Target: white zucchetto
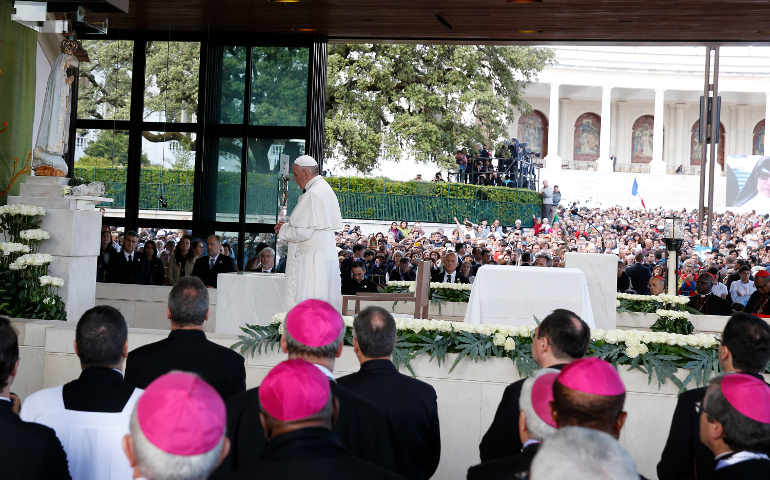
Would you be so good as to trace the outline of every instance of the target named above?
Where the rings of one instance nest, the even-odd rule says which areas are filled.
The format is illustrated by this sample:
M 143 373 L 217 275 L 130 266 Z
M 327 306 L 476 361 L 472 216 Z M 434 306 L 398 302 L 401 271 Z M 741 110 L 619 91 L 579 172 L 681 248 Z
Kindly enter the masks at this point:
M 317 161 L 312 157 L 308 155 L 302 155 L 296 159 L 293 163 L 298 166 L 303 167 L 318 167 Z

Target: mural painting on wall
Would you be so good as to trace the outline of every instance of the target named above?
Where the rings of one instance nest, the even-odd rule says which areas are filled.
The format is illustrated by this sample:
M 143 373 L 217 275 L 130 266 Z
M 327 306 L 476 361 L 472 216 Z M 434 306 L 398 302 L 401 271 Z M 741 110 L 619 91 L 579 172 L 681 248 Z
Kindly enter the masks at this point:
M 541 158 L 547 156 L 547 149 L 548 127 L 547 121 L 544 114 L 536 110 L 529 114 L 523 115 L 519 118 L 517 137 L 520 143 L 528 143 L 532 151 L 539 154 Z
M 573 159 L 580 161 L 595 161 L 599 156 L 599 150 L 601 123 L 599 115 L 591 113 L 585 113 L 579 117 L 575 123 L 574 132 L 574 146 L 575 144 Z
M 699 140 L 700 124 L 699 126 L 700 121 L 696 120 L 691 130 L 691 144 L 690 165 L 696 166 L 701 165 L 702 148 L 703 148 L 702 144 Z M 717 160 L 723 171 L 724 169 L 724 159 L 725 137 L 725 130 L 723 125 L 720 121 L 719 138 L 717 148 Z
M 638 118 L 634 123 L 632 129 L 632 163 L 648 163 L 652 162 L 654 121 L 654 117 L 650 115 L 645 115 Z
M 765 124 L 765 120 L 761 120 L 763 121 L 758 122 L 754 129 L 753 133 L 752 152 L 753 155 L 764 155 Z

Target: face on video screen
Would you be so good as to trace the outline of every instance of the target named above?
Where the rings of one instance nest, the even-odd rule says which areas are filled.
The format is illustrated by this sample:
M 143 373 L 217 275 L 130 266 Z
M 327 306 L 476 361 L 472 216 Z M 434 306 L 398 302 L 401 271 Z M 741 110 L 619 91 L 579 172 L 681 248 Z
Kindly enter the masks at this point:
M 726 207 L 738 207 L 766 212 L 770 212 L 770 156 L 751 155 L 753 156 L 728 156 L 727 163 Z

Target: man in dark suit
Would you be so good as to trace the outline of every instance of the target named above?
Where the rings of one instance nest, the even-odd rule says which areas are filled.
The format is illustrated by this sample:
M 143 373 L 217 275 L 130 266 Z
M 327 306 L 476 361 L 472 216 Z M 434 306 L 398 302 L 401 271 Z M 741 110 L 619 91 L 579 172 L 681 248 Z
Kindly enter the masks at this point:
M 529 471 L 532 461 L 539 449 L 542 442 L 556 432 L 556 425 L 550 413 L 549 404 L 553 399 L 552 385 L 559 371 L 555 369 L 548 368 L 537 371 L 532 377 L 525 380 L 520 394 L 519 405 L 523 416 L 518 434 L 523 446 L 521 452 L 516 455 L 496 459 L 468 468 L 467 480 L 497 480 L 517 478 L 517 474 Z
M 361 262 L 354 262 L 352 269 L 352 276 L 341 284 L 341 291 L 343 295 L 354 295 L 358 292 L 365 292 L 374 293 L 378 292 L 377 285 L 370 280 L 365 278 L 365 265 Z
M 361 366 L 358 372 L 340 378 L 338 382 L 341 386 L 369 401 L 385 411 L 403 445 L 413 474 L 409 478 L 428 479 L 434 474 L 439 464 L 441 445 L 436 389 L 426 383 L 399 372 L 391 360 L 397 339 L 396 323 L 392 315 L 382 307 L 370 306 L 356 315 L 353 327 L 353 347 Z
M 259 258 L 260 266 L 254 269 L 253 272 L 272 273 L 276 273 L 275 262 L 275 253 L 273 249 L 269 247 L 265 247 L 259 254 Z
M 559 308 L 544 318 L 536 330 L 532 345 L 532 355 L 535 362 L 542 368 L 554 368 L 559 370 L 566 364 L 587 354 L 590 341 L 590 328 L 573 312 Z M 481 462 L 518 454 L 523 446 L 518 436 L 520 411 L 519 406 L 520 393 L 525 379 L 522 379 L 508 386 L 505 390 L 491 426 L 483 437 L 479 447 Z
M 318 368 L 302 359 L 297 358 L 284 361 L 272 369 L 262 382 L 259 393 L 261 409 L 259 417 L 268 441 L 267 445 L 251 464 L 226 477 L 233 480 L 242 479 L 276 480 L 310 478 L 320 480 L 348 480 L 357 479 L 390 480 L 404 478 L 356 457 L 344 447 L 332 430 L 332 426 L 339 413 L 340 402 L 330 389 L 330 381 Z
M 198 277 L 182 277 L 174 286 L 169 295 L 167 312 L 171 325 L 171 331 L 167 339 L 140 347 L 130 352 L 126 365 L 126 382 L 139 388 L 145 388 L 154 380 L 164 374 L 175 370 L 196 373 L 213 387 L 225 399 L 246 389 L 245 359 L 235 351 L 207 340 L 204 330 L 204 323 L 209 317 L 209 297 L 207 289 Z
M 389 276 L 389 281 L 416 281 L 416 272 L 411 269 L 410 260 L 404 257 L 399 260 L 399 264 L 392 270 Z
M 770 403 L 770 387 L 763 381 L 748 375 L 727 374 L 711 380 L 700 411 L 700 439 L 714 455 L 716 463 L 715 471 L 705 478 L 716 480 L 750 480 L 770 478 L 770 460 L 766 454 L 770 449 L 770 413 L 767 407 Z
M 705 477 L 713 471 L 716 464 L 713 453 L 699 440 L 699 415 L 695 409 L 695 405 L 703 401 L 707 388 L 702 387 L 683 392 L 679 397 L 672 421 L 669 436 L 657 467 L 658 479 L 663 480 L 690 480 Z M 733 314 L 725 325 L 718 352 L 720 366 L 727 373 L 737 372 L 762 379 L 762 373 L 770 361 L 770 326 L 763 320 L 753 315 L 741 312 Z
M 364 254 L 366 249 L 364 245 L 358 244 L 354 244 L 352 250 L 354 255 L 344 258 L 340 266 L 341 279 L 343 283 L 347 280 L 351 278 L 353 265 L 354 262 L 361 262 L 365 265 Z
M 697 310 L 705 315 L 716 315 L 727 316 L 731 315 L 732 311 L 730 303 L 718 296 L 711 293 L 712 288 L 714 283 L 714 279 L 710 273 L 702 273 L 697 277 L 696 284 L 696 294 L 691 297 L 688 306 Z
M 10 392 L 11 385 L 17 373 L 19 357 L 18 336 L 7 318 L 0 317 L 0 462 L 3 478 L 14 479 L 47 480 L 70 480 L 66 455 L 53 429 L 46 426 L 22 421 L 14 410 Z
M 106 283 L 115 283 L 147 285 L 151 284 L 151 275 L 150 264 L 145 254 L 136 252 L 136 248 L 138 244 L 138 237 L 136 232 L 128 230 L 125 234 L 122 250 L 117 254 L 111 254 L 107 265 L 106 278 Z
M 202 280 L 206 287 L 217 288 L 217 276 L 221 273 L 237 272 L 237 268 L 235 262 L 231 257 L 221 254 L 221 237 L 217 235 L 213 235 L 207 238 L 207 248 L 208 256 L 199 258 L 195 263 L 192 272 L 192 276 L 197 276 Z
M 454 252 L 450 252 L 446 254 L 444 262 L 444 269 L 431 277 L 431 282 L 444 283 L 455 283 L 468 284 L 470 283 L 467 277 L 463 276 L 457 269 L 459 263 L 457 254 Z
M 342 354 L 344 336 L 346 329 L 339 313 L 329 303 L 312 299 L 300 303 L 289 312 L 283 327 L 281 348 L 291 359 L 302 358 L 312 363 L 331 380 L 331 393 L 339 400 L 340 409 L 336 422 L 332 428 L 342 444 L 358 458 L 372 463 L 392 472 L 404 474 L 408 468 L 404 460 L 405 454 L 391 423 L 381 409 L 337 384 L 333 376 L 335 360 Z M 259 387 L 232 396 L 226 401 L 228 421 L 227 433 L 232 445 L 230 453 L 211 478 L 217 479 L 228 473 L 241 469 L 253 463 L 266 450 L 267 442 L 260 418 L 260 402 Z
M 637 292 L 637 294 L 644 295 L 649 295 L 649 289 L 648 284 L 649 280 L 652 276 L 651 270 L 644 264 L 644 256 L 642 252 L 638 252 L 635 256 L 635 263 L 624 270 L 630 279 L 633 290 Z
M 131 478 L 133 473 L 127 459 L 122 454 L 122 438 L 128 431 L 128 424 L 135 405 L 143 391 L 125 382 L 122 375 L 123 363 L 128 351 L 127 324 L 119 311 L 109 306 L 97 306 L 85 312 L 77 324 L 75 335 L 75 351 L 79 358 L 82 370 L 79 378 L 62 386 L 44 389 L 30 395 L 22 405 L 21 419 L 49 426 L 55 430 L 67 455 L 70 473 L 77 479 Z

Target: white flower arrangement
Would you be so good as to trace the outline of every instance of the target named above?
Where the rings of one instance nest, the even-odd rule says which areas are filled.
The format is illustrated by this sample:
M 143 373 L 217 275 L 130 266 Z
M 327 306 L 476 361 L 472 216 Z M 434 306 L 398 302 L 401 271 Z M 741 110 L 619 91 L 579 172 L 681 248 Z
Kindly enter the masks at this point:
M 4 242 L 0 244 L 0 249 L 2 252 L 3 256 L 8 256 L 12 253 L 19 253 L 17 252 L 26 253 L 30 253 L 30 247 L 26 245 L 19 243 Z
M 617 345 L 623 343 L 629 349 L 633 349 L 630 353 L 638 352 L 637 355 L 646 353 L 649 349 L 647 344 L 654 343 L 683 346 L 688 345 L 692 347 L 703 348 L 714 348 L 718 343 L 713 335 L 700 333 L 700 334 L 685 335 L 662 332 L 655 332 L 635 330 L 614 330 L 604 331 L 600 329 L 595 329 L 591 331 L 591 341 L 597 341 L 602 340 L 606 343 Z M 635 358 L 629 355 L 629 358 Z
M 22 239 L 28 240 L 32 240 L 39 241 L 46 240 L 50 239 L 50 234 L 44 230 L 38 229 L 29 229 L 31 230 L 26 230 L 19 232 Z
M 21 256 L 9 265 L 9 270 L 20 270 L 24 269 L 28 266 L 41 266 L 49 264 L 53 261 L 53 257 L 49 254 L 26 254 Z
M 13 215 L 36 216 L 41 215 L 45 215 L 45 210 L 40 207 L 21 204 L 14 204 L 8 205 L 0 206 L 0 215 L 7 214 Z
M 617 293 L 616 296 L 617 300 L 623 299 L 633 301 L 640 301 L 655 302 L 667 304 L 674 304 L 683 305 L 689 303 L 689 297 L 683 296 L 662 294 L 660 295 L 644 295 L 621 293 Z
M 685 311 L 679 311 L 662 309 L 658 309 L 655 313 L 660 317 L 666 317 L 674 319 L 679 319 L 679 318 L 687 320 L 690 316 L 690 313 Z
M 472 284 L 447 283 L 439 282 L 430 282 L 429 288 L 434 289 L 443 289 L 463 291 L 472 291 Z M 386 286 L 403 287 L 409 287 L 410 292 L 414 292 L 416 288 L 416 281 L 389 281 Z
M 64 286 L 64 280 L 58 277 L 49 276 L 45 275 L 39 278 L 39 282 L 41 286 L 48 286 L 48 285 L 59 288 Z

